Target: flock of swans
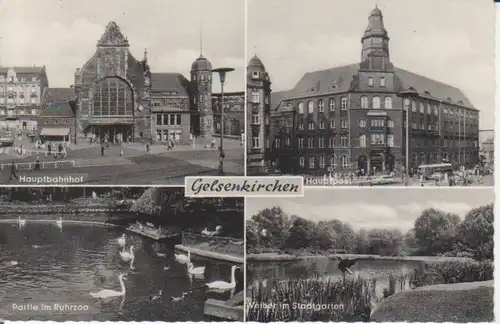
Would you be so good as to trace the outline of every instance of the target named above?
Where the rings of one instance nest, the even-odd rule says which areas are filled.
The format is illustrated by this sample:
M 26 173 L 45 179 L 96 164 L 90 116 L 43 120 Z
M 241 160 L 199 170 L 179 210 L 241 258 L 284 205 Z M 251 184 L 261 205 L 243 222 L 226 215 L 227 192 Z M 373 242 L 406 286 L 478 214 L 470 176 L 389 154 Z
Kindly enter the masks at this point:
M 175 260 L 178 263 L 187 265 L 187 271 L 189 275 L 192 275 L 198 278 L 203 278 L 206 267 L 195 267 L 191 260 L 191 252 L 188 248 L 187 254 L 174 254 Z M 118 277 L 121 289 L 118 291 L 106 289 L 98 292 L 91 292 L 90 295 L 94 298 L 104 299 L 113 297 L 124 296 L 126 292 L 126 288 L 124 282 L 127 278 L 127 274 L 121 273 Z M 232 265 L 231 272 L 231 282 L 221 281 L 216 281 L 204 284 L 211 290 L 222 291 L 234 290 L 236 286 L 235 271 L 237 267 Z M 118 244 L 122 249 L 118 252 L 123 261 L 130 262 L 130 269 L 134 270 L 133 263 L 135 259 L 133 244 L 129 248 L 127 252 L 126 247 L 126 235 L 124 234 L 117 239 Z M 184 292 L 180 297 L 171 297 L 173 302 L 177 302 L 183 300 L 188 293 Z M 156 295 L 150 296 L 150 302 L 159 299 L 163 294 L 162 289 Z M 161 253 L 157 253 L 158 256 L 166 256 L 166 254 Z M 164 267 L 165 272 L 171 268 L 169 267 Z

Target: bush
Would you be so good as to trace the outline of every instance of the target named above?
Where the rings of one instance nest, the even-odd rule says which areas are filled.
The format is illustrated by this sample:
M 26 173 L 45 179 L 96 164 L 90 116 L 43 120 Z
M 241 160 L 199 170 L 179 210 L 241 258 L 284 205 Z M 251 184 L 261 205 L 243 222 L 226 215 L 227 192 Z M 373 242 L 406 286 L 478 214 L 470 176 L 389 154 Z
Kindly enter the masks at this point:
M 494 267 L 493 262 L 489 260 L 483 261 L 475 261 L 471 259 L 465 259 L 463 260 L 457 260 L 437 261 L 427 265 L 430 271 L 427 273 L 425 283 L 426 285 L 439 284 L 445 284 L 466 282 L 483 281 L 493 280 Z

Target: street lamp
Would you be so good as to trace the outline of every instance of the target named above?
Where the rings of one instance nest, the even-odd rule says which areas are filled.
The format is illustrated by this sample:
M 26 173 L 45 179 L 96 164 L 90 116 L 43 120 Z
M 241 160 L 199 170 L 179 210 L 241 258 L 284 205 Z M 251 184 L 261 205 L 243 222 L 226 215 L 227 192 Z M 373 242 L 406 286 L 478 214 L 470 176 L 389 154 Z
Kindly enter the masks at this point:
M 397 95 L 403 99 L 403 110 L 405 104 L 404 102 L 406 98 L 410 101 L 406 109 L 406 129 L 405 136 L 406 140 L 405 142 L 406 146 L 405 151 L 405 186 L 408 186 L 409 182 L 409 162 L 410 144 L 409 146 L 410 138 L 410 112 L 412 108 L 413 103 L 413 99 L 418 96 L 418 92 L 412 89 L 402 91 Z
M 213 69 L 212 72 L 213 73 L 215 72 L 219 74 L 219 77 L 221 85 L 221 119 L 220 124 L 221 122 L 220 137 L 220 154 L 219 171 L 222 175 L 223 173 L 223 164 L 224 154 L 223 148 L 224 126 L 224 85 L 227 71 L 228 72 L 234 71 L 234 68 L 229 68 L 225 67 L 227 68 L 221 68 Z

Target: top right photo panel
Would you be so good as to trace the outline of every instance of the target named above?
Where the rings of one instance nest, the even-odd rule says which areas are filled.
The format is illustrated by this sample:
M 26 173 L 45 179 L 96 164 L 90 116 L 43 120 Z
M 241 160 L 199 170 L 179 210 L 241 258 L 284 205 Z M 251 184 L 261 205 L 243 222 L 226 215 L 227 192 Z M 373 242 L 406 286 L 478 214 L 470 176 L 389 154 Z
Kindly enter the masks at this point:
M 247 176 L 302 175 L 306 186 L 494 186 L 494 107 L 495 81 L 494 77 L 495 17 L 494 2 L 487 0 L 470 1 L 396 0 L 360 1 L 336 0 L 248 0 L 247 58 Z

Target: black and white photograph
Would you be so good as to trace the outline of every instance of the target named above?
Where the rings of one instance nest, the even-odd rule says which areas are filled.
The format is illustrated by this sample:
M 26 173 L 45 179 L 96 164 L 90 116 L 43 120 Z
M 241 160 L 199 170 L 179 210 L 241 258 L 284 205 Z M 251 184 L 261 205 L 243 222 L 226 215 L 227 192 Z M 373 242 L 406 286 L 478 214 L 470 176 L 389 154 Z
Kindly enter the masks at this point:
M 40 184 L 160 185 L 183 185 L 185 176 L 208 175 L 244 175 L 244 142 L 241 135 L 244 131 L 245 53 L 245 1 L 222 0 L 204 1 L 153 0 L 145 2 L 131 0 L 83 1 L 53 0 L 0 1 L 0 168 L 0 183 L 25 185 Z
M 361 1 L 298 0 L 248 0 L 247 75 L 248 106 L 247 113 L 247 171 L 249 175 L 303 175 L 307 186 L 349 185 L 368 186 L 380 185 L 411 186 L 493 186 L 494 78 L 494 22 L 495 16 L 494 3 L 488 0 L 404 1 L 378 0 Z M 472 17 L 481 17 L 473 24 L 467 23 Z
M 246 205 L 247 272 L 246 277 L 246 312 L 248 321 L 265 322 L 295 321 L 300 322 L 449 322 L 460 323 L 493 321 L 494 286 L 493 282 L 494 192 L 493 188 L 458 188 L 453 190 L 412 188 L 404 190 L 396 188 L 374 188 L 370 190 L 318 190 L 306 189 L 304 198 L 289 198 L 269 199 L 247 198 Z
M 176 322 L 203 321 L 242 321 L 244 313 L 244 207 L 242 198 L 185 198 L 183 189 L 140 187 L 129 188 L 111 187 L 18 187 L 0 189 L 0 302 L 0 319 L 15 321 L 153 321 Z

